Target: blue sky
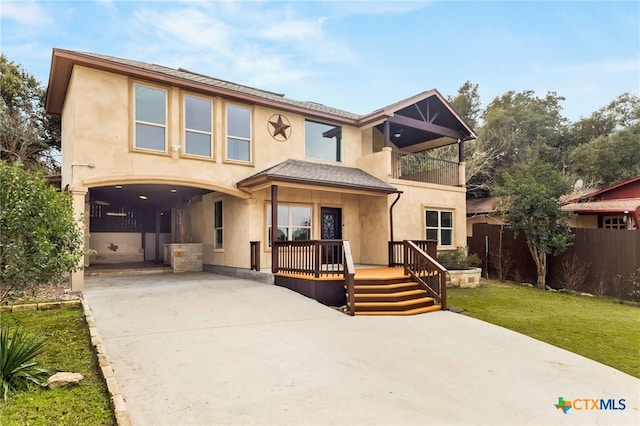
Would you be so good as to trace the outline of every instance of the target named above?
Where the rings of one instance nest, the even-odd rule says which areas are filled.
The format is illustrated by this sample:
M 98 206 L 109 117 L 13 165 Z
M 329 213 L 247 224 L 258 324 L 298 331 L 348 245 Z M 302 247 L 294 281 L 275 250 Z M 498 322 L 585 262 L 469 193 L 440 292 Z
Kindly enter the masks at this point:
M 198 1 L 0 1 L 2 52 L 46 84 L 53 47 L 99 53 L 184 68 L 219 78 L 281 93 L 296 100 L 314 101 L 361 115 L 435 87 L 445 96 L 453 95 L 466 80 L 478 85 L 483 104 L 508 91 L 534 90 L 541 97 L 551 90 L 565 97 L 563 114 L 572 121 L 588 115 L 626 91 L 640 96 L 640 1 L 544 1 L 530 2 L 448 1 L 416 2 L 394 1 Z

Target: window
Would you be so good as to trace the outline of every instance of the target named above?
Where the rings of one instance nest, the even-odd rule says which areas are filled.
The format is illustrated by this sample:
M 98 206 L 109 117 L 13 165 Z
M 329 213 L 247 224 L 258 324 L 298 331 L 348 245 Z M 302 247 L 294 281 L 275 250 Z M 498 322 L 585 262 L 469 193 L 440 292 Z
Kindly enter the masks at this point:
M 166 136 L 167 110 L 166 106 L 167 92 L 163 90 L 135 84 L 134 86 L 135 106 L 135 128 L 134 145 L 137 148 L 166 152 Z
M 215 201 L 214 204 L 214 249 L 223 249 L 223 201 Z
M 339 162 L 341 161 L 341 140 L 342 134 L 341 127 L 307 120 L 305 122 L 305 153 L 306 157 Z
M 290 240 L 311 240 L 311 217 L 312 215 L 310 206 L 292 206 L 279 204 L 277 216 L 278 228 L 277 240 L 285 241 Z M 271 246 L 272 213 L 270 203 L 267 206 L 267 225 L 268 245 Z
M 227 110 L 227 151 L 226 155 L 227 159 L 247 162 L 251 162 L 251 110 L 247 108 L 234 105 L 227 105 L 226 112 Z
M 602 228 L 611 229 L 627 229 L 625 218 L 624 216 L 603 216 Z
M 453 212 L 449 211 L 430 210 L 426 210 L 426 231 L 425 235 L 427 240 L 438 240 L 438 246 L 453 246 Z
M 212 157 L 212 101 L 194 96 L 184 95 L 184 127 L 185 131 L 184 142 L 184 152 L 187 154 L 208 157 Z

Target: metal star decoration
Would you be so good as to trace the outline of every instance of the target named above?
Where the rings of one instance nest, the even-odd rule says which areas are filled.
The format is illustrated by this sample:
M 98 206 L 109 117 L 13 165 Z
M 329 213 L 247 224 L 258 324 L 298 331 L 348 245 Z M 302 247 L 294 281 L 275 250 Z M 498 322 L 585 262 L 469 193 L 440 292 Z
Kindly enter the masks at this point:
M 272 136 L 276 139 L 281 141 L 287 140 L 289 136 L 287 130 L 291 127 L 287 118 L 279 114 L 275 120 L 276 115 L 273 115 L 270 120 L 269 123 L 273 128 Z M 278 139 L 280 135 L 283 139 Z

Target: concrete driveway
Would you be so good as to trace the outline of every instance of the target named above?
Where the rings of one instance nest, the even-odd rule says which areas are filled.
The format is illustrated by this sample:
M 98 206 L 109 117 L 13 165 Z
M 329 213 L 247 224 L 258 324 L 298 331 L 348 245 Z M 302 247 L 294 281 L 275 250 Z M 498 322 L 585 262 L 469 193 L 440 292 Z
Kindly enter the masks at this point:
M 281 287 L 205 273 L 189 273 L 122 277 L 87 277 L 84 297 L 88 301 L 134 425 L 550 425 L 569 424 L 640 425 L 640 381 L 617 370 L 519 334 L 452 312 L 438 312 L 409 317 L 350 317 Z M 579 402 L 565 414 L 554 407 L 562 396 L 566 402 L 581 399 L 614 399 L 620 409 L 619 399 L 624 399 L 625 410 L 594 410 L 585 402 Z

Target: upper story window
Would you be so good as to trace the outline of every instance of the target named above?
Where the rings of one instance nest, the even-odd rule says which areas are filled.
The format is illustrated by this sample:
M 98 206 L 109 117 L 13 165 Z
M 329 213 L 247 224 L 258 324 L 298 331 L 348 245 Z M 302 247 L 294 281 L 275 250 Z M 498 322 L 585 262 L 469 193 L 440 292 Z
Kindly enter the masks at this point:
M 212 157 L 212 102 L 207 99 L 188 95 L 184 95 L 184 153 L 190 155 Z
M 167 120 L 167 94 L 166 90 L 136 84 L 134 85 L 135 107 L 135 124 L 134 147 L 138 148 L 166 152 Z
M 426 231 L 425 235 L 427 240 L 438 240 L 438 246 L 453 246 L 453 211 L 426 210 Z
M 341 162 L 341 145 L 342 131 L 341 127 L 309 120 L 305 120 L 305 157 L 338 162 Z
M 247 162 L 251 162 L 251 111 L 249 108 L 228 104 L 226 108 L 226 119 L 227 123 L 226 128 L 227 137 L 226 138 L 227 142 L 226 159 L 233 160 Z

